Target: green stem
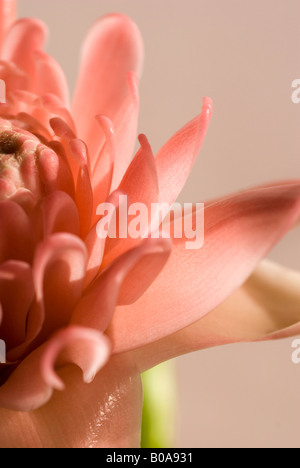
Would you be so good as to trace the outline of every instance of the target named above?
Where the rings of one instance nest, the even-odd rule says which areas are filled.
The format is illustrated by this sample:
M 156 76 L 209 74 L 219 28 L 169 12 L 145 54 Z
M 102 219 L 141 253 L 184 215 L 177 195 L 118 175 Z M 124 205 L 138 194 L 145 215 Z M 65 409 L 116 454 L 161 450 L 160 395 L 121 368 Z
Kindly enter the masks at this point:
M 141 444 L 142 448 L 170 448 L 175 447 L 177 412 L 177 387 L 176 370 L 174 361 L 169 361 L 158 366 L 143 374 L 142 376 L 144 392 L 144 400 L 142 426 L 142 439 Z

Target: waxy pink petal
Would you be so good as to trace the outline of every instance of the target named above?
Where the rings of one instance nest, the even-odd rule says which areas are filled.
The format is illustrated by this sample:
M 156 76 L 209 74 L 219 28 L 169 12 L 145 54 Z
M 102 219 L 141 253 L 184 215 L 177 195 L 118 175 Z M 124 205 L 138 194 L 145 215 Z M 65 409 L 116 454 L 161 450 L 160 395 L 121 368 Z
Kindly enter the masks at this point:
M 11 92 L 15 90 L 29 90 L 29 81 L 27 76 L 25 72 L 12 63 L 10 63 L 0 60 L 0 75 L 5 84 L 5 87 L 7 104 L 2 103 L 1 115 L 3 116 L 11 113 Z M 8 102 L 7 98 L 10 94 Z
M 0 202 L 0 230 L 1 234 L 0 243 L 0 258 L 1 262 L 13 259 L 28 262 L 32 261 L 33 249 L 33 234 L 31 225 L 28 217 L 24 210 L 16 203 L 9 201 Z
M 141 146 L 127 170 L 120 184 L 118 191 L 127 196 L 127 207 L 131 207 L 136 203 L 143 204 L 147 209 L 148 216 L 145 222 L 146 226 L 150 225 L 151 221 L 149 214 L 151 214 L 151 204 L 158 202 L 159 195 L 158 188 L 158 180 L 154 157 L 149 143 L 144 135 L 140 135 L 139 139 Z M 102 268 L 104 268 L 122 254 L 132 248 L 139 244 L 142 238 L 147 236 L 148 229 L 142 232 L 138 239 L 133 239 L 127 231 L 125 226 L 125 238 L 108 238 L 107 241 L 105 255 L 103 261 Z M 117 232 L 124 229 L 125 221 L 117 224 Z M 127 221 L 129 228 L 131 221 L 135 216 L 129 215 Z M 117 221 L 119 221 L 119 213 L 121 206 L 117 214 Z
M 102 145 L 103 137 L 99 131 L 95 116 L 100 114 L 109 117 L 113 123 L 128 93 L 127 82 L 127 74 L 132 71 L 140 75 L 143 59 L 143 45 L 140 33 L 136 25 L 126 16 L 120 14 L 106 15 L 95 23 L 88 34 L 83 47 L 81 67 L 73 102 L 73 109 L 78 129 L 79 138 L 81 138 L 87 143 L 92 159 L 96 157 Z
M 0 0 L 0 49 L 1 51 L 2 44 L 7 32 L 15 20 L 16 18 L 17 3 L 16 0 Z
M 20 354 L 27 350 L 34 340 L 36 345 L 45 341 L 53 332 L 59 328 L 67 325 L 74 307 L 81 295 L 86 268 L 87 256 L 85 245 L 78 237 L 67 233 L 56 233 L 47 238 L 36 247 L 33 263 L 33 278 L 35 293 L 35 300 L 28 314 L 26 340 L 12 352 L 12 359 L 18 358 Z
M 36 73 L 36 52 L 41 51 L 45 45 L 47 33 L 47 29 L 44 23 L 39 20 L 31 18 L 24 18 L 15 22 L 5 38 L 1 56 L 3 60 L 10 61 L 26 72 L 31 79 L 31 80 L 34 85 Z
M 299 272 L 286 269 L 266 260 L 264 260 L 246 282 L 220 305 L 204 317 L 193 324 L 171 335 L 156 342 L 140 348 L 132 353 L 132 358 L 136 361 L 141 372 L 171 358 L 187 353 L 206 348 L 233 343 L 258 341 L 283 338 L 299 334 L 300 330 L 300 312 L 299 308 L 300 294 L 300 276 Z
M 60 390 L 65 390 L 65 385 L 55 371 L 55 364 L 58 357 L 63 352 L 63 356 L 60 361 L 60 366 L 67 363 L 74 363 L 82 369 L 83 373 L 83 380 L 87 383 L 91 383 L 101 368 L 107 363 L 110 353 L 110 345 L 108 340 L 105 336 L 93 329 L 74 326 L 71 326 L 58 332 L 47 342 L 46 349 L 43 355 L 41 366 L 42 376 L 46 384 L 53 388 Z
M 103 145 L 100 151 L 97 159 L 95 159 L 95 165 L 91 164 L 93 191 L 93 211 L 92 224 L 94 224 L 97 218 L 96 213 L 98 205 L 106 201 L 111 191 L 111 186 L 112 182 L 116 150 L 116 145 L 113 125 L 110 119 L 105 116 L 98 115 L 96 118 L 99 125 L 99 133 L 104 135 Z
M 204 97 L 202 113 L 187 124 L 174 135 L 160 150 L 157 154 L 155 159 L 159 183 L 159 188 L 160 202 L 167 203 L 171 206 L 175 201 L 180 193 L 191 171 L 199 152 L 207 132 L 210 120 L 212 116 L 212 100 Z
M 88 151 L 84 142 L 80 140 L 76 139 L 70 142 L 70 149 L 73 156 L 76 157 L 79 163 L 79 170 L 77 178 L 75 201 L 77 205 L 80 221 L 80 233 L 83 238 L 86 235 L 91 225 L 93 210 L 93 195 L 88 164 Z
M 33 91 L 38 95 L 42 95 L 50 93 L 55 95 L 61 100 L 63 105 L 67 107 L 69 106 L 69 91 L 67 82 L 63 71 L 57 62 L 50 56 L 44 52 L 39 50 L 35 53 L 36 61 L 35 65 L 36 69 L 34 86 Z
M 109 217 L 107 229 L 106 234 L 99 236 L 98 231 L 101 224 L 106 224 L 106 219 L 99 220 L 94 224 L 92 228 L 89 232 L 85 240 L 86 245 L 88 253 L 88 262 L 86 275 L 85 280 L 85 286 L 89 285 L 94 278 L 100 270 L 102 262 L 106 244 L 108 235 L 110 231 L 110 226 L 114 219 L 117 215 L 117 209 L 119 205 L 120 196 L 123 195 L 122 192 L 114 191 L 109 197 L 106 202 L 110 204 L 115 208 L 109 211 Z
M 248 278 L 258 263 L 289 229 L 298 221 L 300 214 L 300 183 L 290 183 L 267 188 L 258 188 L 223 199 L 208 205 L 205 210 L 205 242 L 203 248 L 197 251 L 185 249 L 185 239 L 173 239 L 174 247 L 169 261 L 157 280 L 136 303 L 128 307 L 122 307 L 117 310 L 107 333 L 112 337 L 115 353 L 138 347 L 173 333 L 195 322 L 219 305 L 223 301 Z
M 33 275 L 36 293 L 36 301 L 44 316 L 43 327 L 45 336 L 47 336 L 61 326 L 65 325 L 68 321 L 70 314 L 81 295 L 86 267 L 87 255 L 85 245 L 78 237 L 65 233 L 58 233 L 49 237 L 37 247 L 33 264 Z
M 0 336 L 6 339 L 6 344 L 9 360 L 9 350 L 14 347 L 20 344 L 24 341 L 26 334 L 26 329 L 27 313 L 34 296 L 33 280 L 31 268 L 29 264 L 23 262 L 10 260 L 1 264 L 0 269 L 0 299 L 3 315 L 0 327 Z
M 0 429 L 1 448 L 14 448 L 127 448 L 140 446 L 140 425 L 142 410 L 142 389 L 140 376 L 134 364 L 124 356 L 119 356 L 110 360 L 108 364 L 99 372 L 93 383 L 88 385 L 82 382 L 80 371 L 73 367 L 66 367 L 58 372 L 66 385 L 66 390 L 62 392 L 56 392 L 47 404 L 33 412 L 22 413 L 1 408 L 0 413 L 1 424 Z M 32 386 L 34 392 L 34 381 Z
M 68 232 L 78 236 L 80 232 L 79 218 L 77 208 L 72 198 L 67 193 L 59 191 L 55 191 L 44 199 L 41 204 L 41 209 L 43 217 L 43 233 L 45 238 L 52 234 L 59 232 Z
M 46 403 L 51 397 L 54 389 L 63 389 L 65 386 L 54 370 L 55 365 L 63 367 L 67 364 L 74 363 L 83 369 L 84 379 L 87 382 L 92 381 L 95 375 L 99 370 L 107 361 L 109 354 L 109 344 L 107 338 L 103 336 L 94 330 L 74 326 L 58 332 L 42 346 L 38 348 L 21 362 L 14 372 L 0 388 L 0 405 L 5 408 L 17 411 L 31 411 Z M 59 359 L 62 352 L 63 356 Z
M 170 254 L 171 248 L 171 244 L 170 240 L 164 239 L 145 239 L 137 248 L 130 251 L 125 254 L 118 259 L 98 277 L 86 291 L 78 304 L 72 317 L 72 323 L 83 326 L 95 328 L 103 333 L 109 324 L 115 311 L 117 304 L 127 304 L 135 301 L 140 297 L 158 275 L 165 265 Z
M 115 130 L 116 152 L 112 185 L 112 190 L 115 190 L 119 185 L 126 171 L 130 164 L 135 146 L 138 127 L 139 106 L 140 104 L 138 86 L 138 79 L 134 72 L 128 73 L 128 82 L 129 94 L 126 99 L 115 120 Z

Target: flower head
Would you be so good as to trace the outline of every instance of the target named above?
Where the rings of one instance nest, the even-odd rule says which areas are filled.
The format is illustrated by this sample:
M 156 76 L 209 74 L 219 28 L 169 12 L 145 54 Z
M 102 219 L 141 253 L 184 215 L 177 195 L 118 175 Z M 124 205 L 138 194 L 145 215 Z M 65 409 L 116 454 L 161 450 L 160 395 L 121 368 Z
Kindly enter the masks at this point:
M 142 40 L 136 25 L 124 15 L 109 15 L 102 18 L 92 27 L 84 43 L 80 72 L 71 110 L 67 85 L 62 71 L 54 59 L 43 51 L 46 34 L 44 23 L 34 19 L 13 20 L 14 1 L 0 1 L 0 36 L 2 40 L 0 74 L 7 86 L 7 103 L 0 106 L 0 304 L 0 337 L 7 345 L 7 362 L 0 365 L 0 414 L 2 429 L 9 420 L 13 430 L 11 434 L 0 431 L 2 445 L 15 444 L 49 446 L 87 446 L 127 445 L 137 443 L 141 403 L 139 372 L 160 362 L 185 352 L 228 342 L 285 336 L 299 332 L 299 317 L 294 308 L 300 297 L 286 286 L 286 273 L 265 264 L 250 277 L 259 262 L 273 246 L 298 221 L 300 214 L 300 181 L 293 181 L 260 187 L 207 203 L 205 209 L 205 245 L 200 251 L 185 250 L 185 237 L 168 239 L 162 236 L 112 239 L 97 236 L 98 204 L 110 201 L 119 213 L 118 194 L 126 194 L 131 203 L 142 203 L 146 206 L 159 202 L 173 204 L 187 179 L 205 137 L 212 114 L 212 100 L 204 97 L 202 112 L 176 133 L 154 157 L 146 137 L 140 137 L 140 148 L 132 160 L 136 137 L 139 103 L 138 82 L 143 60 Z M 73 364 L 82 369 L 84 381 L 92 384 L 85 388 Z M 196 221 L 196 209 L 188 215 L 193 226 Z M 72 429 L 67 431 L 69 412 L 72 416 Z M 288 312 L 284 317 L 280 305 L 283 301 Z M 290 277 L 299 286 L 299 279 L 296 273 Z M 280 300 L 269 300 L 275 290 Z

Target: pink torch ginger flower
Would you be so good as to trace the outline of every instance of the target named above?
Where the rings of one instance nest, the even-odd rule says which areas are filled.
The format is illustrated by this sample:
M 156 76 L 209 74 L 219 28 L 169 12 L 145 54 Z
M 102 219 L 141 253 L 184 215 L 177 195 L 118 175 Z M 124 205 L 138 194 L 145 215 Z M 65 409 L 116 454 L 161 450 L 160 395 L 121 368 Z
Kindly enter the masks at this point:
M 212 101 L 204 98 L 202 113 L 177 132 L 154 157 L 145 136 L 140 137 L 141 146 L 131 162 L 136 136 L 139 105 L 138 82 L 143 60 L 142 40 L 136 25 L 124 15 L 108 15 L 96 22 L 89 32 L 83 47 L 81 67 L 71 111 L 69 107 L 68 88 L 62 71 L 54 59 L 43 51 L 47 29 L 41 21 L 28 18 L 14 21 L 15 1 L 0 0 L 0 32 L 1 48 L 0 77 L 7 85 L 7 103 L 0 106 L 0 224 L 1 228 L 0 301 L 0 338 L 6 342 L 7 362 L 0 365 L 0 447 L 126 447 L 139 445 L 142 398 L 140 373 L 160 362 L 190 351 L 227 343 L 287 337 L 300 332 L 299 320 L 300 280 L 298 274 L 265 261 L 258 265 L 268 252 L 300 218 L 300 180 L 271 184 L 205 203 L 205 243 L 201 250 L 186 250 L 185 238 L 101 239 L 97 236 L 97 205 L 110 200 L 118 211 L 117 194 L 126 194 L 131 203 L 173 203 L 182 189 L 201 147 L 212 113 Z M 189 214 L 195 223 L 196 211 Z

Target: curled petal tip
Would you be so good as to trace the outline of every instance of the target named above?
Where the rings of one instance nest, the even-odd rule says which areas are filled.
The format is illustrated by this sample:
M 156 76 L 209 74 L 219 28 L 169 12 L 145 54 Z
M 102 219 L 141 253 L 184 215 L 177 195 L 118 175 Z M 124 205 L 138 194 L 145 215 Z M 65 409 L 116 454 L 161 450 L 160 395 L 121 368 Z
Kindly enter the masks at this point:
M 134 71 L 130 71 L 127 75 L 127 82 L 129 90 L 130 91 L 132 95 L 136 96 L 138 95 L 138 91 L 139 79 L 137 75 Z
M 106 116 L 104 115 L 98 115 L 97 114 L 96 119 L 102 128 L 106 137 L 110 135 L 114 134 L 114 130 L 112 121 Z
M 72 139 L 69 144 L 72 155 L 76 158 L 81 166 L 85 166 L 88 164 L 88 160 L 87 149 L 85 144 L 82 140 L 78 139 Z
M 139 142 L 142 148 L 145 149 L 150 147 L 149 141 L 148 140 L 146 136 L 147 135 L 142 134 L 141 133 L 138 137 Z
M 207 116 L 211 117 L 213 113 L 213 102 L 211 98 L 210 97 L 206 97 L 204 98 L 203 99 L 203 113 L 204 111 L 207 115 Z

